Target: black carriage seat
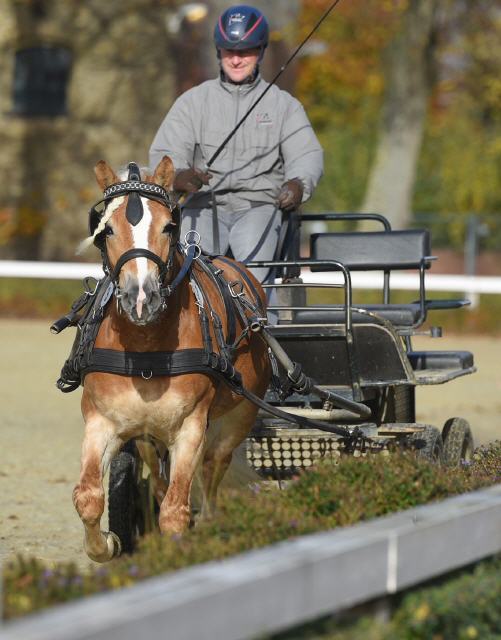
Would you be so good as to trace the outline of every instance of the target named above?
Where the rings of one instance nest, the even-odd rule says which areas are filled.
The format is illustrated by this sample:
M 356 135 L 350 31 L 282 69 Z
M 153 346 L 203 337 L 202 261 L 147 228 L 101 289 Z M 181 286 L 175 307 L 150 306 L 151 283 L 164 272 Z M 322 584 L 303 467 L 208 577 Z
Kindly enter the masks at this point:
M 456 369 L 465 370 L 474 367 L 474 358 L 472 353 L 467 351 L 409 351 L 407 356 L 414 371 Z
M 431 265 L 433 259 L 431 255 L 430 236 L 428 230 L 387 230 L 382 232 L 360 232 L 320 233 L 312 234 L 310 240 L 310 257 L 315 260 L 335 260 L 344 264 L 351 271 L 379 271 L 385 273 L 385 283 L 383 289 L 383 301 L 379 304 L 353 304 L 354 308 L 352 318 L 354 323 L 367 322 L 367 315 L 356 311 L 357 306 L 390 322 L 396 327 L 418 327 L 424 322 L 428 310 L 457 308 L 470 303 L 465 300 L 425 300 L 425 272 Z M 419 272 L 420 292 L 420 300 L 402 304 L 390 303 L 391 283 L 391 271 L 413 270 Z M 318 308 L 314 306 L 295 312 L 294 322 L 300 324 L 336 324 L 344 321 L 344 310 L 339 306 L 328 309 L 325 304 Z M 311 265 L 311 271 L 323 271 L 327 270 L 324 266 L 318 267 Z
M 355 323 L 361 323 L 366 322 L 370 319 L 367 314 L 357 311 L 356 306 L 382 317 L 398 327 L 410 327 L 415 325 L 420 321 L 421 309 L 419 303 L 413 303 L 411 304 L 370 304 L 358 305 L 354 304 L 354 308 L 352 314 L 352 321 Z M 294 322 L 300 324 L 335 324 L 344 323 L 345 315 L 344 309 L 338 308 L 326 309 L 324 305 L 312 305 L 305 309 L 296 311 L 294 315 Z

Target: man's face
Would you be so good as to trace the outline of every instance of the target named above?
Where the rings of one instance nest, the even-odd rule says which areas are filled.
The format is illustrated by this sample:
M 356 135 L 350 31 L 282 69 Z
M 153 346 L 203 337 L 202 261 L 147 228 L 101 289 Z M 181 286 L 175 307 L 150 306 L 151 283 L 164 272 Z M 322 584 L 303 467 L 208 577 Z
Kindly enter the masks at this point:
M 245 50 L 241 51 L 221 49 L 221 65 L 223 70 L 226 75 L 232 82 L 237 83 L 242 82 L 252 75 L 259 60 L 260 51 L 257 47 L 253 49 Z

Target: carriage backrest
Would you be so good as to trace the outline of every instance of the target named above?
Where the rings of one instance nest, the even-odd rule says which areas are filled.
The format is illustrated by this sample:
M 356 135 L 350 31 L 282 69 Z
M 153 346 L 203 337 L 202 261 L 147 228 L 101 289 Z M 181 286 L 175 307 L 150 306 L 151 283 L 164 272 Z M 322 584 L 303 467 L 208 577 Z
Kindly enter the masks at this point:
M 310 240 L 310 250 L 312 258 L 318 260 L 335 260 L 342 263 L 351 270 L 375 270 L 418 269 L 424 263 L 424 267 L 429 267 L 431 248 L 429 230 L 389 230 L 381 232 L 332 232 L 312 234 Z M 326 270 L 326 267 L 316 268 L 312 265 L 311 270 Z

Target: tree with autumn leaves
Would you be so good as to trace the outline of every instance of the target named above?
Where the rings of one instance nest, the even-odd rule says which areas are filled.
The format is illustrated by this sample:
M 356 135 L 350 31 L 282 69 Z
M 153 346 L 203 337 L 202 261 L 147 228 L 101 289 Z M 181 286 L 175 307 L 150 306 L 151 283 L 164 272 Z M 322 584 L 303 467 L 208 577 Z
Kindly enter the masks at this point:
M 278 83 L 296 95 L 305 106 L 325 150 L 325 175 L 308 206 L 310 210 L 379 211 L 389 217 L 396 228 L 408 226 L 415 212 L 446 213 L 501 213 L 501 11 L 492 0 L 341 0 Z M 81 149 L 64 130 L 77 131 L 62 118 L 41 123 L 13 119 L 17 126 L 4 127 L 3 136 L 20 130 L 31 163 L 17 168 L 11 160 L 3 191 L 7 195 L 0 204 L 0 251 L 15 242 L 20 247 L 16 257 L 38 257 L 37 247 L 51 245 L 45 241 L 52 234 L 48 220 L 53 219 L 55 230 L 66 213 L 58 208 L 70 193 L 88 193 L 88 177 L 82 170 L 69 193 L 67 172 L 72 163 L 60 163 L 66 169 L 51 187 L 53 194 L 65 194 L 46 202 L 41 196 L 53 182 L 54 171 L 46 159 L 48 147 L 65 159 Z M 168 38 L 171 48 L 163 53 L 167 65 L 149 65 L 160 79 L 174 75 L 172 96 L 160 91 L 161 101 L 151 102 L 146 111 L 150 120 L 160 118 L 173 95 L 218 73 L 212 36 L 214 21 L 231 0 L 206 0 L 200 3 L 183 3 L 172 0 L 152 1 L 150 9 L 166 17 L 182 13 L 185 31 L 164 33 L 164 27 L 158 28 L 157 39 Z M 266 13 L 271 25 L 270 44 L 261 69 L 269 80 L 333 2 L 329 0 L 249 0 Z M 110 115 L 117 105 L 105 102 L 100 116 L 82 122 L 81 137 L 97 150 L 105 138 L 92 134 L 93 126 L 108 128 L 111 136 L 121 120 Z M 116 133 L 115 142 L 94 156 L 99 158 L 111 148 L 128 154 L 127 149 L 141 149 L 134 138 Z M 107 74 L 119 71 L 125 79 L 130 77 L 129 70 L 109 57 Z M 128 58 L 132 69 L 142 68 L 144 52 Z M 152 134 L 146 134 L 143 121 L 131 129 L 143 135 L 146 150 Z M 447 237 L 460 242 L 460 233 L 453 223 L 447 226 Z M 100 34 L 112 49 L 105 21 Z M 36 10 L 36 2 L 27 2 L 15 7 Z M 145 26 L 144 15 L 130 13 L 134 19 Z M 67 115 L 70 123 L 77 106 L 74 102 Z M 38 159 L 39 170 L 33 171 L 33 161 Z M 8 148 L 4 143 L 3 156 L 8 159 Z M 68 5 L 76 11 L 80 4 L 73 2 Z M 28 172 L 16 187 L 21 172 Z M 79 36 L 88 37 L 84 29 Z
M 314 37 L 326 46 L 323 55 L 302 58 L 296 92 L 305 105 L 324 146 L 326 157 L 326 175 L 312 204 L 315 209 L 375 210 L 388 215 L 396 228 L 408 225 L 414 211 L 447 212 L 501 212 L 501 33 L 501 13 L 489 1 L 443 0 L 342 0 Z M 330 4 L 330 0 L 304 0 L 300 17 L 301 31 L 305 34 Z

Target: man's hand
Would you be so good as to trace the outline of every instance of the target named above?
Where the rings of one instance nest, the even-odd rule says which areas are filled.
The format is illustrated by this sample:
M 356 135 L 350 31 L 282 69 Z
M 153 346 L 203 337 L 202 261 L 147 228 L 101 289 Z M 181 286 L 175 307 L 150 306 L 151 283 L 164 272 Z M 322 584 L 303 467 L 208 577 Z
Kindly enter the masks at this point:
M 185 193 L 196 193 L 203 185 L 207 185 L 212 177 L 212 174 L 195 168 L 179 169 L 176 173 L 173 184 L 173 190 Z
M 286 181 L 280 191 L 277 203 L 279 207 L 282 211 L 289 212 L 298 208 L 302 201 L 303 193 L 304 189 L 303 184 L 300 179 L 296 178 Z

